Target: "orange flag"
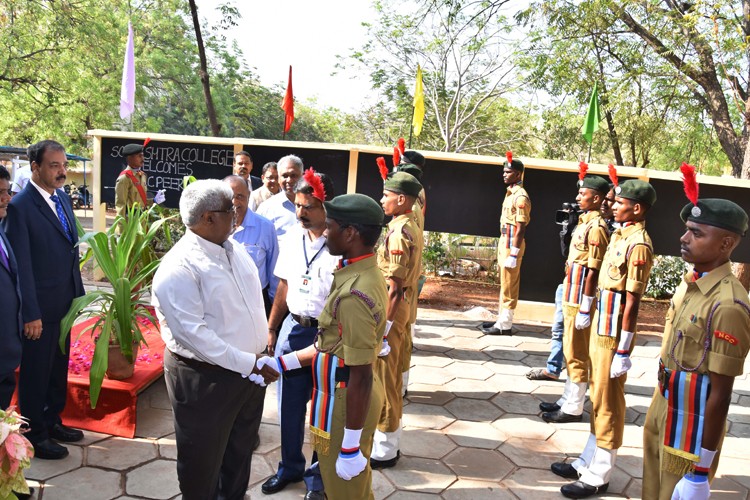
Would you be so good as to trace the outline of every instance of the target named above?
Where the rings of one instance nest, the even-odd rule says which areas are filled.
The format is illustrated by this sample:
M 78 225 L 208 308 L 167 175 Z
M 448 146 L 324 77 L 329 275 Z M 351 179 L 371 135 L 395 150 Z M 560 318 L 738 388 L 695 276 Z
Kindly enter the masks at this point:
M 284 98 L 281 104 L 281 108 L 285 111 L 284 133 L 286 133 L 290 130 L 292 123 L 294 120 L 294 103 L 292 85 L 292 67 L 290 64 L 289 73 L 288 84 Z

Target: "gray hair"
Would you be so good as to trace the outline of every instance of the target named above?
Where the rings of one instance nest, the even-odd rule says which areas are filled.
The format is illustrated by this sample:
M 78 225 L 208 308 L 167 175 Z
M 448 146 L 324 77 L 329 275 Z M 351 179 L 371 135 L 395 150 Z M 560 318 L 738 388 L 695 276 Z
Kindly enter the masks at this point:
M 180 214 L 184 224 L 189 228 L 197 225 L 201 217 L 205 212 L 222 210 L 227 204 L 232 202 L 233 192 L 231 188 L 227 183 L 214 179 L 200 180 L 193 182 L 186 187 L 181 196 L 179 203 Z
M 222 179 L 222 181 L 228 183 L 231 187 L 235 183 L 244 183 L 248 189 L 248 193 L 251 194 L 253 192 L 251 183 L 250 183 L 249 179 L 245 179 L 244 177 L 238 175 L 232 174 Z
M 288 155 L 281 158 L 277 163 L 277 169 L 279 172 L 285 168 L 287 162 L 292 163 L 292 165 L 296 167 L 300 174 L 302 174 L 304 167 L 303 162 L 301 158 L 295 155 Z

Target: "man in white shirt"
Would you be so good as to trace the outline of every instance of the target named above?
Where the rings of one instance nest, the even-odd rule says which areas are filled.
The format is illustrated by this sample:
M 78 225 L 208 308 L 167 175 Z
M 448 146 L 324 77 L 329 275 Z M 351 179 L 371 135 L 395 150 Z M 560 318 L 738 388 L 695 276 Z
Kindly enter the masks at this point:
M 181 195 L 180 214 L 187 228 L 185 235 L 164 257 L 154 277 L 152 298 L 166 347 L 164 358 L 165 380 L 173 410 L 178 454 L 177 471 L 182 496 L 185 500 L 214 498 L 243 499 L 249 481 L 253 447 L 261 421 L 266 384 L 277 378 L 276 373 L 264 366 L 260 371 L 255 364 L 265 345 L 267 325 L 257 268 L 243 247 L 229 238 L 234 222 L 233 193 L 228 184 L 217 180 L 202 180 L 190 184 Z
M 22 191 L 31 178 L 31 170 L 30 165 L 21 165 L 17 163 L 14 163 L 14 175 L 10 190 L 14 195 Z
M 277 235 L 280 238 L 293 227 L 297 226 L 297 219 L 295 213 L 295 195 L 294 188 L 302 175 L 303 167 L 303 163 L 301 159 L 294 155 L 289 155 L 281 158 L 278 162 L 277 168 L 281 190 L 275 195 L 266 200 L 259 206 L 257 213 L 273 222 L 276 229 Z
M 322 202 L 333 198 L 333 184 L 329 177 L 315 173 L 311 167 L 294 188 L 296 215 L 300 222 L 285 234 L 280 245 L 280 253 L 275 270 L 279 283 L 269 321 L 268 347 L 270 355 L 280 356 L 303 349 L 313 343 L 318 327 L 317 319 L 324 307 L 333 279 L 333 273 L 339 259 L 329 254 L 324 234 L 326 227 L 326 213 Z M 306 408 L 312 394 L 312 372 L 309 367 L 298 367 L 284 372 L 282 382 L 279 386 L 280 402 L 281 460 L 276 474 L 268 479 L 262 486 L 262 493 L 271 494 L 283 490 L 287 485 L 304 479 L 307 489 L 306 500 L 320 500 L 324 499 L 323 486 L 317 464 L 317 456 L 313 454 L 310 468 L 306 470 L 306 459 L 302 451 Z

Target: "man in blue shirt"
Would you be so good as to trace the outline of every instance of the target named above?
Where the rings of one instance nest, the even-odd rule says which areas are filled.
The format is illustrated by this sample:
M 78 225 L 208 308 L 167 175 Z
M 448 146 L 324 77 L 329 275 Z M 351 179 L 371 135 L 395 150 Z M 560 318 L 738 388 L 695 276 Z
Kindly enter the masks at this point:
M 288 155 L 278 160 L 277 167 L 279 181 L 281 188 L 280 192 L 265 201 L 258 209 L 257 213 L 262 216 L 273 222 L 278 237 L 280 238 L 290 229 L 297 225 L 297 221 L 295 203 L 295 194 L 294 190 L 295 186 L 302 176 L 303 170 L 303 163 L 301 159 L 294 155 Z
M 267 317 L 270 312 L 278 283 L 278 279 L 273 274 L 278 256 L 278 241 L 273 223 L 248 209 L 249 201 L 251 193 L 248 182 L 240 176 L 232 175 L 223 179 L 231 186 L 233 193 L 233 204 L 236 215 L 236 224 L 231 238 L 242 244 L 257 266 L 263 292 L 264 303 Z

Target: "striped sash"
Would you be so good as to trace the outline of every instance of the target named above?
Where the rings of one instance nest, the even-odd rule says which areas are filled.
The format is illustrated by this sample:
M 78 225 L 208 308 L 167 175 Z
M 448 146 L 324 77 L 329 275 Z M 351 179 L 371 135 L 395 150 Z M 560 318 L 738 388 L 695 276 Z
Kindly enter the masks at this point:
M 515 224 L 507 224 L 505 225 L 506 231 L 505 235 L 506 237 L 506 249 L 510 249 L 511 248 L 515 232 L 516 232 L 516 228 Z
M 328 455 L 330 448 L 330 442 L 334 403 L 335 390 L 337 386 L 336 377 L 336 369 L 344 366 L 344 360 L 332 354 L 318 351 L 315 355 L 312 362 L 313 378 L 313 386 L 310 417 L 311 444 L 316 451 L 324 455 Z M 346 387 L 345 382 L 340 382 L 338 387 Z
M 617 336 L 619 332 L 619 318 L 623 310 L 622 298 L 623 294 L 616 291 L 600 289 L 597 305 L 598 314 L 597 329 L 597 342 L 600 347 L 612 350 L 616 348 Z
M 574 262 L 569 264 L 569 271 L 565 281 L 563 301 L 565 303 L 580 305 L 582 299 L 584 288 L 587 268 L 577 263 Z
M 704 414 L 710 387 L 710 379 L 708 375 L 699 373 L 665 369 L 665 385 L 662 393 L 668 404 L 664 440 L 665 452 L 677 458 L 672 460 L 665 460 L 666 464 L 675 464 L 686 463 L 681 469 L 692 466 L 692 462 L 699 462 L 704 424 Z

